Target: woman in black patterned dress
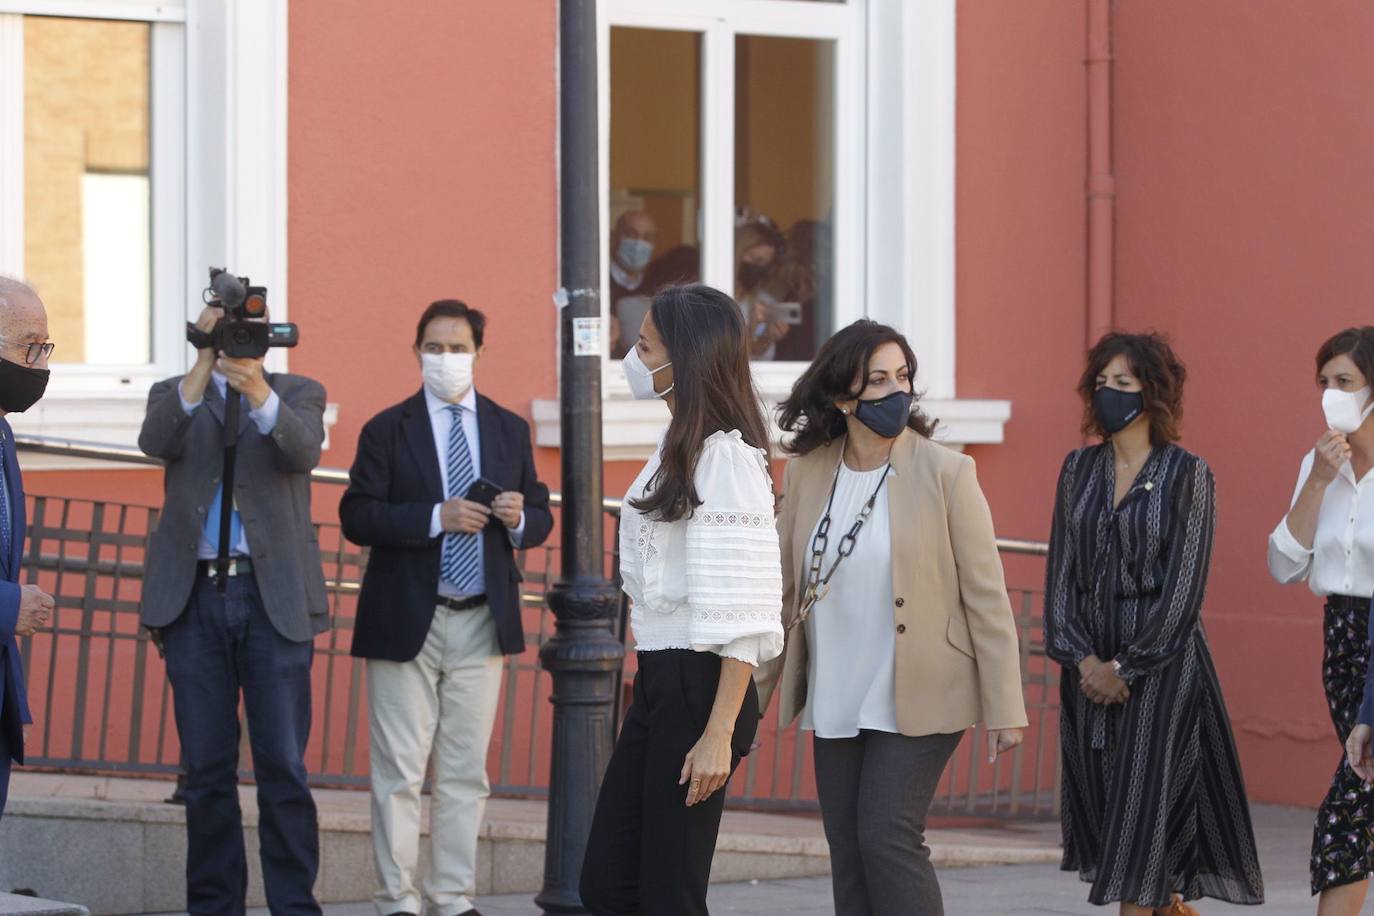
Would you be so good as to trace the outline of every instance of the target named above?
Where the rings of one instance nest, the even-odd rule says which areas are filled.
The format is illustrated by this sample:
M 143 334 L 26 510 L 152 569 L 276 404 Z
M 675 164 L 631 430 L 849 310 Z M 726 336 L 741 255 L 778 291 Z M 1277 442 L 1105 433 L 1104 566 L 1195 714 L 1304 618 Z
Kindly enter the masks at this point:
M 1360 486 L 1374 478 L 1374 404 L 1369 383 L 1374 379 L 1374 327 L 1342 330 L 1323 344 L 1316 355 L 1316 379 L 1321 390 L 1325 431 L 1303 459 L 1291 507 L 1269 537 L 1268 554 L 1269 571 L 1281 583 L 1307 582 L 1312 591 L 1325 599 L 1323 684 L 1337 740 L 1345 743 L 1357 721 L 1370 654 L 1368 630 L 1371 594 L 1374 590 L 1374 486 Z M 1311 855 L 1311 889 L 1320 896 L 1318 916 L 1353 916 L 1361 911 L 1374 865 L 1374 791 L 1339 756 L 1339 744 L 1330 749 L 1338 761 L 1331 785 L 1317 812 Z
M 1118 903 L 1123 916 L 1196 913 L 1182 901 L 1207 896 L 1239 904 L 1263 903 L 1263 887 L 1248 807 L 1230 726 L 1200 618 L 1214 531 L 1214 481 L 1205 461 L 1177 446 L 1185 370 L 1160 336 L 1110 333 L 1093 347 L 1078 389 L 1085 402 L 1084 431 L 1105 441 L 1070 453 L 1060 474 L 1047 569 L 1045 640 L 1048 655 L 1062 666 L 1061 694 L 1063 869 L 1078 871 L 1095 905 Z

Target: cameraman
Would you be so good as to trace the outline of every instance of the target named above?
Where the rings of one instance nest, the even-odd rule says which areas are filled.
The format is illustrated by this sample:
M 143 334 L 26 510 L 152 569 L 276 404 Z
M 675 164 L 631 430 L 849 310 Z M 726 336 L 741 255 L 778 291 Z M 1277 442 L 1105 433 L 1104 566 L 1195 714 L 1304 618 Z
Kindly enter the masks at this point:
M 310 728 L 313 637 L 328 628 L 327 604 L 318 545 L 310 511 L 310 473 L 320 459 L 326 394 L 319 382 L 299 376 L 265 373 L 262 359 L 228 359 L 206 347 L 188 374 L 158 383 L 152 388 L 138 445 L 146 454 L 166 461 L 164 509 L 147 551 L 141 622 L 161 636 L 186 771 L 185 791 L 188 839 L 187 908 L 191 914 L 244 912 L 247 869 L 237 787 L 240 694 L 246 714 L 259 802 L 262 872 L 272 914 L 320 914 L 313 892 L 319 857 L 317 819 L 303 758 Z M 223 593 L 214 577 L 220 534 L 226 391 L 242 393 L 229 547 L 232 560 Z M 210 333 L 225 314 L 213 305 L 203 310 L 196 327 Z

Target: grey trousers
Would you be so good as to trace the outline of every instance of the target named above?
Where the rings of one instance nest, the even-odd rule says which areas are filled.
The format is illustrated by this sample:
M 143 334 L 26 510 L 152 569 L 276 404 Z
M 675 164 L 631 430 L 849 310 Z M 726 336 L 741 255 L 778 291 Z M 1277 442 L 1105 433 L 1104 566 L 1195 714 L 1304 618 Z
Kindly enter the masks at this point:
M 825 832 L 831 852 L 832 881 L 836 916 L 943 916 L 942 895 L 924 838 L 926 816 L 946 764 L 960 741 L 962 733 L 909 737 L 893 733 L 865 730 L 852 739 L 814 738 L 815 773 Z

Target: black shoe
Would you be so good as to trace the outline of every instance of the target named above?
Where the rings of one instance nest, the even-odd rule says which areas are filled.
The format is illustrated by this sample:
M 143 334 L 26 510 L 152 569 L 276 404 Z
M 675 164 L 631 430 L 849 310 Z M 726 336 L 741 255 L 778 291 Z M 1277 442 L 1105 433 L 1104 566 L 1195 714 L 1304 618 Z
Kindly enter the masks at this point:
M 483 916 L 476 908 L 473 908 L 456 915 L 459 916 Z

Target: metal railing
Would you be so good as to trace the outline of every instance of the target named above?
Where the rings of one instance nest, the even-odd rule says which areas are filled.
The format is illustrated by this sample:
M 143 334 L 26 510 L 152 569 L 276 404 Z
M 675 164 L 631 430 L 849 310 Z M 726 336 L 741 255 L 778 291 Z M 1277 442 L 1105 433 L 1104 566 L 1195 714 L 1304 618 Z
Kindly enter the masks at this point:
M 149 533 L 157 526 L 158 510 L 116 502 L 30 495 L 24 575 L 53 594 L 57 602 L 49 629 L 21 640 L 36 725 L 29 736 L 29 765 L 84 772 L 175 774 L 180 762 L 169 686 L 157 649 L 138 622 L 139 592 Z M 1040 637 L 1040 589 L 1018 588 L 1010 590 L 1021 636 L 1021 664 L 1031 722 L 1024 745 L 988 766 L 981 729 L 963 743 L 946 772 L 934 809 L 937 813 L 991 816 L 1046 816 L 1058 811 L 1058 668 L 1045 659 Z M 314 785 L 364 786 L 368 779 L 365 661 L 349 656 L 349 641 L 367 552 L 345 541 L 336 521 L 317 522 L 333 628 L 317 637 L 313 679 L 315 714 L 307 761 Z M 521 552 L 523 616 L 529 650 L 508 659 L 488 765 L 496 794 L 537 797 L 546 794 L 552 709 L 548 701 L 551 680 L 538 663 L 538 648 L 552 635 L 554 621 L 544 597 L 558 570 L 556 546 Z M 730 804 L 750 807 L 807 810 L 816 806 L 810 742 L 796 728 L 778 729 L 776 707 L 760 726 L 761 744 L 731 782 Z M 132 449 L 87 442 L 15 437 L 21 450 L 149 465 L 161 464 Z M 1007 565 L 1040 579 L 1046 545 L 1032 541 L 999 540 Z M 606 549 L 607 575 L 616 578 L 618 500 L 605 500 L 609 520 Z M 347 483 L 347 471 L 318 468 L 312 478 L 323 485 Z M 627 686 L 637 669 L 633 651 L 627 653 L 622 679 Z M 623 639 L 628 608 L 611 624 Z

